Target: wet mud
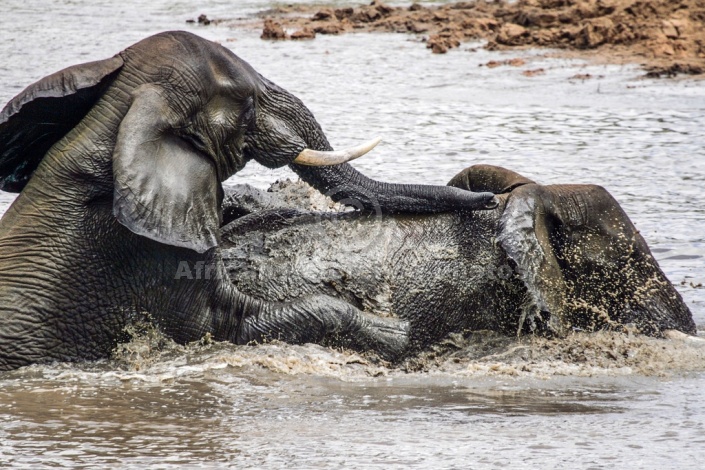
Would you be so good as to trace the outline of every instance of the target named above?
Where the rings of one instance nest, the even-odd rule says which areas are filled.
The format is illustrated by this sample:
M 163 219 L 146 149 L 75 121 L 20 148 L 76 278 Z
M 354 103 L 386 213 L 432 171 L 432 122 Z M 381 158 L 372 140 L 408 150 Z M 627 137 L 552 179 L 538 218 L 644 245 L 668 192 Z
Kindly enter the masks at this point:
M 429 6 L 414 3 L 410 6 L 392 7 L 378 1 L 341 8 L 294 5 L 275 8 L 260 12 L 257 21 L 249 25 L 262 28 L 262 40 L 294 40 L 315 39 L 316 35 L 335 35 L 353 32 L 386 32 L 415 34 L 433 53 L 445 53 L 464 42 L 482 40 L 488 50 L 506 50 L 535 47 L 558 49 L 561 57 L 588 57 L 600 62 L 641 64 L 649 77 L 672 77 L 678 75 L 705 76 L 705 0 L 520 0 L 512 3 L 478 1 Z M 241 26 L 249 21 L 241 20 L 234 25 Z

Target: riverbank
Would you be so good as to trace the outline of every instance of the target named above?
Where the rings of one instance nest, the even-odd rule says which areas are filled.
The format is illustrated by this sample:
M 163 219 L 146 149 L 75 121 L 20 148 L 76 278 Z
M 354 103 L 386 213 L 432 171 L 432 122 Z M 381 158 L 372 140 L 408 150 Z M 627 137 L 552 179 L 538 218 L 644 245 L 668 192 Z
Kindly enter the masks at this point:
M 260 12 L 254 20 L 214 20 L 213 23 L 228 23 L 236 27 L 262 28 L 262 40 L 312 40 L 318 35 L 336 35 L 354 32 L 388 32 L 414 34 L 433 53 L 445 53 L 464 42 L 481 40 L 489 51 L 534 48 L 548 48 L 557 57 L 584 58 L 603 63 L 639 63 L 649 77 L 671 77 L 682 74 L 705 79 L 705 0 L 521 0 L 510 3 L 504 1 L 488 2 L 483 0 L 428 6 L 414 3 L 409 6 L 392 7 L 375 0 L 371 4 L 339 8 L 301 5 L 282 6 Z M 203 25 L 212 22 L 204 16 L 198 20 Z

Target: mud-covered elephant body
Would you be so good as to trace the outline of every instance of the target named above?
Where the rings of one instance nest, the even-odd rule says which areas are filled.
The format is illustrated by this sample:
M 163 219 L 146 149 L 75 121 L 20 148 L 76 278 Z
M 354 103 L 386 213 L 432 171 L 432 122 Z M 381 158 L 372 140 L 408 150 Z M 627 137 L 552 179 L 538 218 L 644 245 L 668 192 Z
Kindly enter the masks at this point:
M 498 192 L 500 205 L 492 211 L 382 217 L 374 214 L 352 213 L 337 215 L 296 210 L 296 205 L 277 193 L 258 194 L 250 188 L 240 188 L 225 197 L 231 211 L 250 212 L 224 228 L 224 258 L 229 274 L 239 289 L 255 297 L 289 300 L 306 294 L 321 293 L 339 297 L 365 311 L 383 316 L 406 331 L 406 338 L 393 337 L 404 344 L 404 353 L 413 353 L 456 331 L 489 330 L 512 335 L 523 331 L 562 335 L 572 330 L 618 329 L 658 336 L 670 328 L 692 334 L 696 331 L 687 306 L 656 264 L 646 244 L 615 200 L 602 187 L 589 185 L 539 185 L 515 173 L 500 168 L 477 165 L 457 175 L 450 183 L 466 189 Z M 267 337 L 267 331 L 254 326 L 253 336 Z
M 168 32 L 147 38 L 110 59 L 68 67 L 29 86 L 0 112 L 0 189 L 21 193 L 0 221 L 0 371 L 43 361 L 94 359 L 108 356 L 129 322 L 147 317 L 179 342 L 195 340 L 207 333 L 218 339 L 240 342 L 250 341 L 240 328 L 243 316 L 268 319 L 268 328 L 287 328 L 290 323 L 299 323 L 304 332 L 298 340 L 360 326 L 365 314 L 337 299 L 301 298 L 288 305 L 254 299 L 238 292 L 227 279 L 218 247 L 223 193 L 221 183 L 253 159 L 271 168 L 288 164 L 313 186 L 340 199 L 356 199 L 361 207 L 380 207 L 387 212 L 436 212 L 469 205 L 479 209 L 493 204 L 491 193 L 476 194 L 454 188 L 379 183 L 364 177 L 347 164 L 304 167 L 296 162 L 302 154 L 326 162 L 332 149 L 313 115 L 297 98 L 264 78 L 226 48 L 185 32 Z M 191 279 L 176 276 L 184 266 L 207 266 L 216 275 Z M 309 314 L 332 319 L 326 325 L 308 323 Z M 342 317 L 349 323 L 335 323 Z
M 323 293 L 341 298 L 363 310 L 398 322 L 407 337 L 397 337 L 400 343 L 380 352 L 389 358 L 391 351 L 411 351 L 428 345 L 453 332 L 470 328 L 497 331 L 509 334 L 516 333 L 517 321 L 514 313 L 522 307 L 525 290 L 510 265 L 510 260 L 493 239 L 500 219 L 493 210 L 475 214 L 461 212 L 441 214 L 431 217 L 401 215 L 384 217 L 356 212 L 341 215 L 299 212 L 286 208 L 249 215 L 224 228 L 223 255 L 229 274 L 239 289 L 255 297 L 288 301 L 304 295 Z M 261 330 L 261 338 L 273 337 L 267 330 Z

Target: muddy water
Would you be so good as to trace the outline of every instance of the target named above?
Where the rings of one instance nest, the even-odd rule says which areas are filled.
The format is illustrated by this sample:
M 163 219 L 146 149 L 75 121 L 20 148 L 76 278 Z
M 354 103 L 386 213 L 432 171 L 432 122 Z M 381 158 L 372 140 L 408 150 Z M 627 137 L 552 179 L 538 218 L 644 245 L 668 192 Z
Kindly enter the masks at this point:
M 700 468 L 705 457 L 704 348 L 688 344 L 609 335 L 577 336 L 559 343 L 536 340 L 518 344 L 495 338 L 459 340 L 439 359 L 430 355 L 407 371 L 391 370 L 355 355 L 312 346 L 270 345 L 250 348 L 227 345 L 192 345 L 185 348 L 148 336 L 127 346 L 115 361 L 96 364 L 31 367 L 0 375 L 0 465 L 29 468 L 55 466 L 168 467 L 172 466 L 334 468 Z M 639 80 L 640 70 L 629 66 L 590 66 L 577 61 L 548 60 L 537 52 L 489 53 L 470 44 L 443 56 L 432 55 L 406 35 L 355 35 L 319 38 L 311 42 L 264 43 L 250 31 L 185 25 L 184 20 L 206 12 L 210 17 L 243 16 L 269 3 L 263 0 L 229 1 L 75 1 L 3 0 L 0 35 L 0 101 L 5 102 L 31 82 L 69 64 L 107 57 L 152 32 L 185 28 L 229 46 L 268 77 L 301 97 L 315 113 L 335 147 L 380 134 L 385 140 L 371 156 L 354 164 L 368 175 L 385 180 L 444 183 L 463 167 L 479 161 L 507 166 L 544 183 L 579 182 L 603 184 L 619 200 L 641 230 L 671 281 L 677 285 L 701 328 L 705 325 L 705 288 L 694 287 L 705 280 L 705 87 L 697 82 Z M 251 166 L 233 180 L 263 186 L 290 173 Z M 521 56 L 528 61 L 524 67 L 481 68 L 487 61 Z M 12 195 L 0 193 L 0 213 L 11 203 Z M 541 68 L 545 73 L 527 79 L 520 72 Z M 577 74 L 591 74 L 591 80 L 570 79 Z

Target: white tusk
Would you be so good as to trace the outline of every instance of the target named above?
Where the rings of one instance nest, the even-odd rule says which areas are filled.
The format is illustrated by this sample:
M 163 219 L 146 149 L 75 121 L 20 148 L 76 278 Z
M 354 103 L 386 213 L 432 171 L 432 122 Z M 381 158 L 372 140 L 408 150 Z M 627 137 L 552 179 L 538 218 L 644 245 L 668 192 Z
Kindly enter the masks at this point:
M 336 151 L 318 151 L 309 149 L 305 149 L 294 159 L 293 163 L 308 166 L 329 166 L 341 164 L 353 160 L 362 156 L 375 147 L 381 140 L 381 138 L 376 138 L 358 146 Z
M 705 345 L 705 338 L 700 337 L 696 336 L 692 336 L 679 331 L 671 329 L 666 329 L 668 330 L 663 330 L 663 336 L 668 339 L 672 340 L 676 340 L 701 345 Z

